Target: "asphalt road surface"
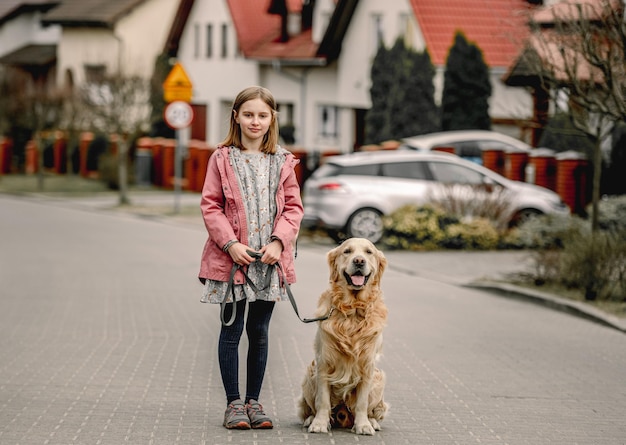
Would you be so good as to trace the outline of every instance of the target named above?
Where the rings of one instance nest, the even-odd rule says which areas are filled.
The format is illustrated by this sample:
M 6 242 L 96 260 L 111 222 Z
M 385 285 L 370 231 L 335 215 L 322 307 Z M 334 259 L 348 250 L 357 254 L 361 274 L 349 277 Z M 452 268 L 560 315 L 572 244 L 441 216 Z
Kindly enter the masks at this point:
M 301 427 L 296 408 L 304 369 L 313 357 L 314 325 L 301 324 L 287 302 L 278 305 L 272 322 L 269 365 L 260 399 L 275 422 L 273 431 L 228 431 L 221 426 L 225 402 L 217 361 L 218 307 L 199 303 L 201 288 L 196 275 L 205 234 L 200 226 L 177 225 L 120 214 L 82 210 L 41 200 L 0 195 L 0 444 L 323 444 L 578 444 L 601 445 L 626 444 L 626 334 L 607 327 L 529 303 L 504 298 L 412 273 L 421 267 L 404 254 L 402 264 L 391 263 L 382 282 L 389 314 L 380 366 L 387 374 L 385 398 L 392 408 L 375 437 L 357 436 L 346 430 L 335 430 L 328 434 L 309 434 Z M 293 287 L 302 315 L 312 315 L 318 296 L 327 285 L 326 246 L 301 245 L 296 263 L 299 282 Z

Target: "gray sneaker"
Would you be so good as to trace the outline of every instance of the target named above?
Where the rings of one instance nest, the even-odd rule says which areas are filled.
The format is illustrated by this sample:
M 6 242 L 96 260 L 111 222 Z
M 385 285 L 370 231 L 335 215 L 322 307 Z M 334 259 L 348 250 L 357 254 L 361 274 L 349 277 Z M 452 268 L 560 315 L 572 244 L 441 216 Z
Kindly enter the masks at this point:
M 250 422 L 252 429 L 272 429 L 273 425 L 272 421 L 264 412 L 262 405 L 257 401 L 251 398 L 246 405 L 246 412 Z
M 229 404 L 225 412 L 223 426 L 228 429 L 250 429 L 251 427 L 249 418 L 246 412 L 246 407 L 241 399 L 237 399 Z

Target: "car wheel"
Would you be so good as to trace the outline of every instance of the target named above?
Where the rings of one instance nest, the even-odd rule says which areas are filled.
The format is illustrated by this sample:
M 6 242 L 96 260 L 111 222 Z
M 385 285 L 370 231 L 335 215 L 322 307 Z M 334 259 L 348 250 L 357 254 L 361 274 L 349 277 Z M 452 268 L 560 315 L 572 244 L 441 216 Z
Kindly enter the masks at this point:
M 534 218 L 542 214 L 542 212 L 536 209 L 532 209 L 528 208 L 529 209 L 523 209 L 517 212 L 512 219 L 510 225 L 513 227 L 518 226 L 529 220 Z
M 377 243 L 381 240 L 383 233 L 383 223 L 382 214 L 376 210 L 367 208 L 356 211 L 350 218 L 347 225 L 347 233 L 349 237 L 354 237 L 365 238 L 369 240 L 373 243 Z

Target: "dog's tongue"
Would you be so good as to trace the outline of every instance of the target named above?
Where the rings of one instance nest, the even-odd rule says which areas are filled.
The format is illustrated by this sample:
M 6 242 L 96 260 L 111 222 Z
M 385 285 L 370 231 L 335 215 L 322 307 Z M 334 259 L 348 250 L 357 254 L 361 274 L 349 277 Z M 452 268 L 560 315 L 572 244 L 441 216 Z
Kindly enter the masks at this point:
M 353 285 L 359 286 L 363 286 L 365 281 L 365 277 L 362 275 L 354 275 L 350 277 Z

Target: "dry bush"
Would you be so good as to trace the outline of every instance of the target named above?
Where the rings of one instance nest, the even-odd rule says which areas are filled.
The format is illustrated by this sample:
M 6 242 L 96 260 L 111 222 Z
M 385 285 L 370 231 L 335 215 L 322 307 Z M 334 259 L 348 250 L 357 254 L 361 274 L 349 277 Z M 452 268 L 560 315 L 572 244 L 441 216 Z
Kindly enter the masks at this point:
M 515 209 L 511 206 L 511 200 L 507 190 L 498 186 L 492 189 L 488 186 L 477 187 L 463 184 L 446 184 L 436 188 L 428 196 L 428 200 L 448 214 L 458 217 L 461 221 L 468 222 L 478 218 L 488 219 L 493 227 L 500 232 L 506 231 Z

